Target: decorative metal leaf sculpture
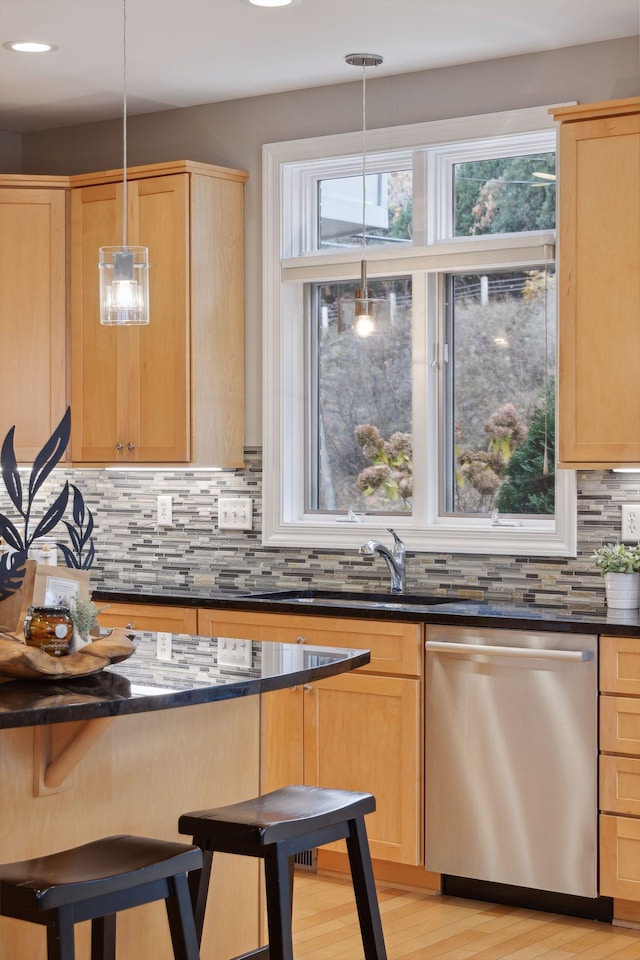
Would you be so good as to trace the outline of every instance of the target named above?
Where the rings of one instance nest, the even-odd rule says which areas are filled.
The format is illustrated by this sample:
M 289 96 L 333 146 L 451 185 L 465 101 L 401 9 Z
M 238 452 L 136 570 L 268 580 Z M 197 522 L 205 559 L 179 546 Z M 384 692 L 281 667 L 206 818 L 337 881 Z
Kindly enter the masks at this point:
M 3 481 L 10 499 L 24 524 L 22 532 L 8 517 L 0 513 L 0 535 L 14 552 L 0 556 L 0 600 L 5 599 L 20 589 L 24 579 L 29 548 L 34 541 L 45 536 L 63 521 L 68 533 L 73 549 L 64 544 L 58 543 L 67 565 L 79 569 L 90 569 L 95 557 L 95 547 L 91 535 L 94 528 L 93 515 L 86 505 L 79 489 L 73 483 L 72 522 L 63 518 L 69 503 L 70 484 L 66 481 L 62 490 L 31 532 L 32 512 L 36 495 L 59 461 L 69 442 L 71 425 L 71 413 L 68 407 L 61 421 L 35 458 L 29 480 L 26 504 L 14 449 L 15 426 L 8 431 L 1 448 L 0 461 Z

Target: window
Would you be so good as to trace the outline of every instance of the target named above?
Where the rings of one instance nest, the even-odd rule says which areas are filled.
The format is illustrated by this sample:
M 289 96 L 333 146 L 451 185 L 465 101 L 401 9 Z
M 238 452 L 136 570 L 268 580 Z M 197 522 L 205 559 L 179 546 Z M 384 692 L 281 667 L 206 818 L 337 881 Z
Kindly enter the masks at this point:
M 337 302 L 357 288 L 362 246 L 362 159 L 355 134 L 264 147 L 266 237 L 264 270 L 265 344 L 263 537 L 266 543 L 333 547 L 359 545 L 374 529 L 394 525 L 410 549 L 452 552 L 567 554 L 575 553 L 575 479 L 571 471 L 554 472 L 555 400 L 555 134 L 545 110 L 536 109 L 370 132 L 365 197 L 367 268 L 372 293 L 391 301 L 392 330 L 366 340 L 337 332 Z

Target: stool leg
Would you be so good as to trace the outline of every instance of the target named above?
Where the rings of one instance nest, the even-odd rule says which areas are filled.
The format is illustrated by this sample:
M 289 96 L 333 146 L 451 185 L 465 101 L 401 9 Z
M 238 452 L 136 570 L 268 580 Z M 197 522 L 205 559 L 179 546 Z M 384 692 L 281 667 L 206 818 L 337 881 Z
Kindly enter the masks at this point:
M 174 952 L 174 960 L 199 960 L 199 948 L 187 878 L 185 874 L 178 874 L 168 881 L 172 892 L 166 900 L 166 906 Z
M 267 912 L 269 939 L 269 960 L 293 960 L 292 927 L 292 896 L 291 892 L 292 878 L 292 860 L 276 842 L 266 853 L 264 862 L 265 870 Z
M 353 884 L 366 960 L 386 960 L 386 952 L 378 902 L 364 819 L 360 817 L 349 821 L 349 834 L 346 839 Z
M 203 855 L 202 869 L 191 871 L 188 878 L 190 893 L 198 941 L 198 945 L 201 943 L 212 865 L 213 851 L 205 849 L 205 841 L 198 842 L 198 838 L 194 837 L 193 844 L 201 847 Z
M 104 917 L 95 918 L 92 922 L 91 939 L 91 960 L 115 960 L 116 938 L 116 914 L 111 914 Z
M 56 912 L 55 922 L 47 924 L 47 960 L 75 960 L 74 925 L 70 907 L 61 907 Z

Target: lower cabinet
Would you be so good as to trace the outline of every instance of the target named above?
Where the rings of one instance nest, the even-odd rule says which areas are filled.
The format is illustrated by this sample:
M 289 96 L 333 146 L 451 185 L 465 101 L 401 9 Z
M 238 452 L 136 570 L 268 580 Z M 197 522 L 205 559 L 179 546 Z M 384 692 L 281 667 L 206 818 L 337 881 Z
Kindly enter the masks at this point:
M 370 649 L 372 653 L 371 663 L 360 670 L 289 690 L 270 692 L 262 697 L 262 765 L 261 788 L 265 792 L 290 783 L 297 783 L 371 792 L 376 798 L 377 810 L 366 819 L 372 858 L 400 864 L 419 865 L 423 863 L 422 822 L 422 624 L 370 621 L 341 618 L 248 613 L 210 609 L 199 610 L 198 631 L 203 634 Z M 334 844 L 336 851 L 345 845 Z
M 600 791 L 600 894 L 614 898 L 614 914 L 617 918 L 640 920 L 640 639 L 602 636 L 600 640 L 600 745 L 599 771 Z
M 197 611 L 195 607 L 187 607 L 158 604 L 115 602 L 104 603 L 96 600 L 97 607 L 106 607 L 99 616 L 100 625 L 104 627 L 116 626 L 135 630 L 162 631 L 174 633 L 197 634 Z

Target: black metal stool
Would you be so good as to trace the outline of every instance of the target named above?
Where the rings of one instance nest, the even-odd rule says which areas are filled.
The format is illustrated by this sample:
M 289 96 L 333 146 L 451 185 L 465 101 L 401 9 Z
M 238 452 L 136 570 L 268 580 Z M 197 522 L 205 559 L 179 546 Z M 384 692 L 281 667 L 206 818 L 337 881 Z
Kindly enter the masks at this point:
M 190 835 L 203 852 L 203 867 L 189 876 L 198 939 L 201 940 L 213 854 L 219 852 L 258 857 L 264 860 L 269 937 L 268 960 L 293 960 L 292 933 L 292 896 L 294 855 L 339 839 L 346 839 L 352 878 L 366 960 L 386 960 L 386 952 L 364 820 L 364 815 L 375 810 L 375 798 L 369 794 L 303 786 L 289 786 L 256 798 L 223 807 L 183 814 L 179 820 L 179 832 Z
M 75 960 L 74 924 L 92 919 L 91 960 L 115 960 L 116 912 L 165 898 L 175 960 L 199 960 L 199 950 L 186 873 L 200 868 L 203 856 L 197 846 L 131 836 L 111 836 L 71 849 L 33 859 L 0 865 L 0 915 L 47 926 L 47 960 Z

